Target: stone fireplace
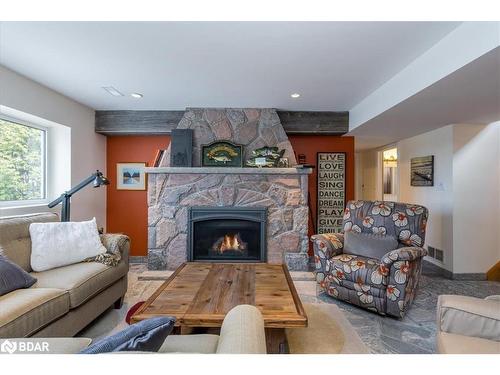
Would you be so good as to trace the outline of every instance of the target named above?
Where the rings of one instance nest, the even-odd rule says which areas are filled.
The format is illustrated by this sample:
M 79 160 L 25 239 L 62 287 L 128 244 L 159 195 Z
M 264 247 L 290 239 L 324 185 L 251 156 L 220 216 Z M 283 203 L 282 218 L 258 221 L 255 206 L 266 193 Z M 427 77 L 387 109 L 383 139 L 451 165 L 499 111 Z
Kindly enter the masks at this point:
M 209 257 L 223 260 L 231 255 L 247 261 L 264 261 L 277 264 L 286 263 L 290 269 L 303 270 L 308 267 L 308 175 L 311 169 L 281 168 L 244 168 L 200 167 L 201 145 L 210 143 L 216 140 L 227 140 L 243 145 L 245 161 L 253 150 L 265 146 L 276 146 L 284 150 L 291 166 L 296 164 L 292 147 L 274 109 L 187 109 L 177 128 L 182 129 L 193 129 L 193 167 L 170 167 L 170 148 L 162 166 L 155 168 L 147 168 L 148 176 L 148 269 L 174 269 L 187 260 L 200 260 Z M 218 207 L 227 214 L 241 208 L 240 212 L 265 211 L 265 218 L 259 221 L 259 228 L 264 225 L 263 233 L 255 233 L 261 243 L 249 237 L 251 220 L 246 220 L 247 228 L 243 232 L 244 222 L 226 222 L 226 232 L 223 226 L 210 228 L 218 234 L 210 238 L 209 244 L 200 244 L 204 249 L 197 259 L 192 251 L 197 248 L 193 242 L 193 219 L 199 219 L 197 210 L 214 213 Z M 248 246 L 253 246 L 250 255 Z M 257 244 L 259 249 L 255 255 Z

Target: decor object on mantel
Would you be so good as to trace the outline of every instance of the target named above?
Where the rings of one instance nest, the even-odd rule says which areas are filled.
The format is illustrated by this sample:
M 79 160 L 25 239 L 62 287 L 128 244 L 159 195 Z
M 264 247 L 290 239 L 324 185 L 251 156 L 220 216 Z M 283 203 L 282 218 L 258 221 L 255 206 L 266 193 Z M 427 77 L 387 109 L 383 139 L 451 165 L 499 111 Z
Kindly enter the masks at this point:
M 90 176 L 68 191 L 64 192 L 61 196 L 48 204 L 48 208 L 52 208 L 62 202 L 61 217 L 61 221 L 64 222 L 70 221 L 70 203 L 72 195 L 82 189 L 89 184 L 93 183 L 94 188 L 109 184 L 108 180 L 98 169 L 94 174 L 90 175 Z
M 277 167 L 280 160 L 283 156 L 285 152 L 284 148 L 280 151 L 278 147 L 269 147 L 265 146 L 252 151 L 252 156 L 247 160 L 246 165 L 250 167 Z
M 146 165 L 145 161 L 140 163 L 117 163 L 117 179 L 116 190 L 146 190 L 146 186 L 145 169 Z
M 165 156 L 166 150 L 162 149 L 158 149 L 155 156 L 154 160 L 152 164 L 153 167 L 159 167 L 161 164 L 161 162 Z
M 193 164 L 193 143 L 192 145 L 193 137 L 193 129 L 173 129 L 171 135 L 171 147 L 170 151 L 171 153 L 170 157 L 171 162 L 171 166 L 176 167 L 191 167 Z
M 434 186 L 434 156 L 432 155 L 430 156 L 420 157 L 416 157 L 411 159 L 411 186 Z
M 216 141 L 206 145 L 202 145 L 202 155 L 201 157 L 202 167 L 242 167 L 242 145 L 236 144 L 226 140 Z

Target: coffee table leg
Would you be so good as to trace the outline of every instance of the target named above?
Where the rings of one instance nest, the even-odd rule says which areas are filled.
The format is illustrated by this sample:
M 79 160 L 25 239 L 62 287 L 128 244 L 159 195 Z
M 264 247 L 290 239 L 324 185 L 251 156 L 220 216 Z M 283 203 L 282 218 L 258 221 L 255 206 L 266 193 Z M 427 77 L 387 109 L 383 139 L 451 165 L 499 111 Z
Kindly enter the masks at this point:
M 187 326 L 181 326 L 180 329 L 180 334 L 183 335 L 188 335 L 192 333 L 193 329 L 193 327 Z
M 279 328 L 265 328 L 266 340 L 267 354 L 288 354 L 288 346 L 286 337 L 285 333 L 285 329 Z

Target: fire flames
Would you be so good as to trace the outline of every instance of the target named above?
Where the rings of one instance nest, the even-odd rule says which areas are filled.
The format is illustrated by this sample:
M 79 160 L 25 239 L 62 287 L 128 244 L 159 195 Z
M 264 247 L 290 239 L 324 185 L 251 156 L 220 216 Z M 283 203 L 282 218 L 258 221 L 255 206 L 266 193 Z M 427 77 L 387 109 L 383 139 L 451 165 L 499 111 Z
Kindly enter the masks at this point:
M 241 240 L 240 234 L 226 234 L 222 237 L 215 243 L 214 250 L 219 253 L 223 253 L 227 251 L 245 251 L 246 244 Z

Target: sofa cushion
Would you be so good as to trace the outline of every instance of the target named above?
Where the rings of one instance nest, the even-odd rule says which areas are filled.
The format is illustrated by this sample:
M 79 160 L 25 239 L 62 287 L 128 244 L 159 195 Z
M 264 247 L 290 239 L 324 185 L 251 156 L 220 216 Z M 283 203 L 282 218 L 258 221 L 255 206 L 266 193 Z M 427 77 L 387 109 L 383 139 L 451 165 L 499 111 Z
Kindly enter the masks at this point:
M 0 297 L 0 337 L 25 337 L 31 335 L 43 327 L 67 313 L 69 310 L 69 294 L 63 290 L 51 288 L 32 288 L 26 289 L 20 289 L 9 293 Z
M 343 254 L 333 257 L 327 261 L 327 276 L 339 285 L 345 280 L 360 284 L 373 285 L 379 288 L 387 285 L 389 272 L 390 270 L 380 261 L 370 258 L 348 254 Z
M 41 213 L 39 214 L 35 214 L 11 217 L 0 218 L 0 244 L 3 254 L 12 261 L 28 272 L 32 270 L 30 265 L 31 251 L 31 242 L 29 232 L 30 223 L 54 222 L 58 221 L 58 216 L 53 213 Z
M 167 317 L 157 317 L 144 320 L 129 327 L 117 333 L 92 344 L 80 352 L 82 354 L 98 354 L 125 351 L 135 351 L 157 352 L 173 329 L 176 319 L 173 317 L 165 316 Z
M 100 263 L 94 262 L 84 262 L 41 272 L 34 272 L 30 273 L 39 280 L 34 284 L 33 288 L 58 288 L 69 292 L 70 304 L 71 309 L 77 307 L 127 274 L 129 268 L 124 262 L 120 262 L 118 266 L 114 267 L 110 267 Z
M 500 354 L 500 342 L 491 340 L 454 334 L 443 332 L 438 332 L 436 339 L 436 344 L 438 353 L 445 354 Z
M 196 334 L 192 335 L 174 335 L 168 336 L 158 351 L 160 353 L 185 353 L 208 354 L 212 354 L 216 353 L 219 339 L 219 335 L 209 334 Z
M 352 231 L 347 231 L 344 236 L 344 244 L 343 253 L 363 256 L 368 258 L 381 259 L 387 253 L 398 248 L 399 243 L 395 237 L 387 235 L 381 235 L 365 233 L 359 233 Z
M 12 291 L 23 288 L 28 288 L 32 286 L 37 280 L 25 271 L 19 266 L 9 260 L 9 259 L 2 255 L 0 255 L 0 296 L 4 295 Z

